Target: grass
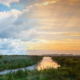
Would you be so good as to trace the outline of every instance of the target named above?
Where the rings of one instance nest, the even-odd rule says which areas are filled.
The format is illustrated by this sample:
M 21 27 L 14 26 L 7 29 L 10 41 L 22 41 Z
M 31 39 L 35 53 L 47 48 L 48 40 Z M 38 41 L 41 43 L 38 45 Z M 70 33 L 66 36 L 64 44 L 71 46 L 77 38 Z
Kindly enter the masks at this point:
M 28 70 L 23 71 L 21 70 L 20 70 L 16 72 L 11 72 L 3 76 L 2 75 L 0 80 L 80 80 L 80 58 L 78 57 L 63 57 L 59 56 L 61 57 L 52 57 L 52 59 L 57 61 L 61 66 L 60 68 L 56 69 L 50 68 L 52 69 L 45 69 L 41 71 L 36 70 L 36 69 L 32 71 Z
M 0 59 L 0 71 L 7 69 L 13 69 L 25 67 L 30 66 L 34 64 L 35 64 L 43 58 L 40 56 L 29 56 L 25 55 L 27 56 L 23 55 L 19 56 L 21 55 L 15 55 L 13 56 L 14 55 L 10 56 L 5 55 L 7 56 L 2 56 L 4 57 Z
M 73 71 L 69 69 L 71 68 L 65 69 L 60 68 L 58 69 L 49 69 L 41 71 L 36 70 L 32 71 L 27 70 L 24 72 L 20 70 L 19 71 L 7 74 L 3 77 L 3 80 L 80 80 L 80 74 L 79 73 L 75 74 L 77 73 L 73 74 L 72 72 Z

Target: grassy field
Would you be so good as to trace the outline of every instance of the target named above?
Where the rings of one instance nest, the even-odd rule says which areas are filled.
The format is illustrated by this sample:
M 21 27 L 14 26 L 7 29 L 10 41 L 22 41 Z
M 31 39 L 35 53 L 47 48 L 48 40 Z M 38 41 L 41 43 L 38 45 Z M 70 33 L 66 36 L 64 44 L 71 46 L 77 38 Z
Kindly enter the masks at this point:
M 13 56 L 9 55 L 9 57 L 7 54 L 6 56 L 2 56 L 0 59 L 0 71 L 7 69 L 13 69 L 25 67 L 30 66 L 34 64 L 35 64 L 43 58 L 40 56 L 33 56 L 21 55 L 22 56 L 18 55 L 11 55 Z
M 56 69 L 46 69 L 41 71 L 35 70 L 32 71 L 28 70 L 27 69 L 24 73 L 22 70 L 20 70 L 16 72 L 10 72 L 10 73 L 0 77 L 0 80 L 80 80 L 80 57 L 60 57 L 62 56 L 56 57 L 57 56 L 53 57 L 52 58 L 52 59 L 57 61 L 61 66 L 60 68 Z

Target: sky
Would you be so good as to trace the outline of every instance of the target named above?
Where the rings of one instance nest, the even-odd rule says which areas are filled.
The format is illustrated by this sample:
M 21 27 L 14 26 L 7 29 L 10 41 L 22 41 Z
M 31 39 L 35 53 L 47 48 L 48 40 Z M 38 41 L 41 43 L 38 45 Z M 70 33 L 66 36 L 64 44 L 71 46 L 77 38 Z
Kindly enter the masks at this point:
M 4 55 L 17 55 L 34 54 L 80 54 L 80 0 L 0 0 L 0 53 Z

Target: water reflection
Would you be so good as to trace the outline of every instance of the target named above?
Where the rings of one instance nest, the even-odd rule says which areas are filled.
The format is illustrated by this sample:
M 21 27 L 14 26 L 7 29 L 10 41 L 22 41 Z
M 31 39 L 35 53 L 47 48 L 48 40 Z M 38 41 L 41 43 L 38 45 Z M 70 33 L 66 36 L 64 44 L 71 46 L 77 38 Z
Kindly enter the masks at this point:
M 43 60 L 37 65 L 37 69 L 40 70 L 48 68 L 54 68 L 56 69 L 61 66 L 59 65 L 54 61 L 50 58 L 52 57 L 43 57 Z

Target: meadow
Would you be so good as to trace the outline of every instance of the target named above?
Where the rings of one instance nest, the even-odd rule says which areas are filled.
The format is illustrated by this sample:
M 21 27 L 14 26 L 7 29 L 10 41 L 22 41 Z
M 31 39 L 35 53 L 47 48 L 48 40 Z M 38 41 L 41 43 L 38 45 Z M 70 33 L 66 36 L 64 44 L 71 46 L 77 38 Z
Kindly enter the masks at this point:
M 57 69 L 49 68 L 51 69 L 46 69 L 39 71 L 36 69 L 32 71 L 28 70 L 22 71 L 23 70 L 19 70 L 16 72 L 11 72 L 7 74 L 0 77 L 0 80 L 80 80 L 80 57 L 76 56 L 71 56 L 73 57 L 69 56 L 62 56 L 64 57 L 60 56 L 55 56 L 51 58 L 57 62 L 57 63 L 61 65 L 62 66 Z

